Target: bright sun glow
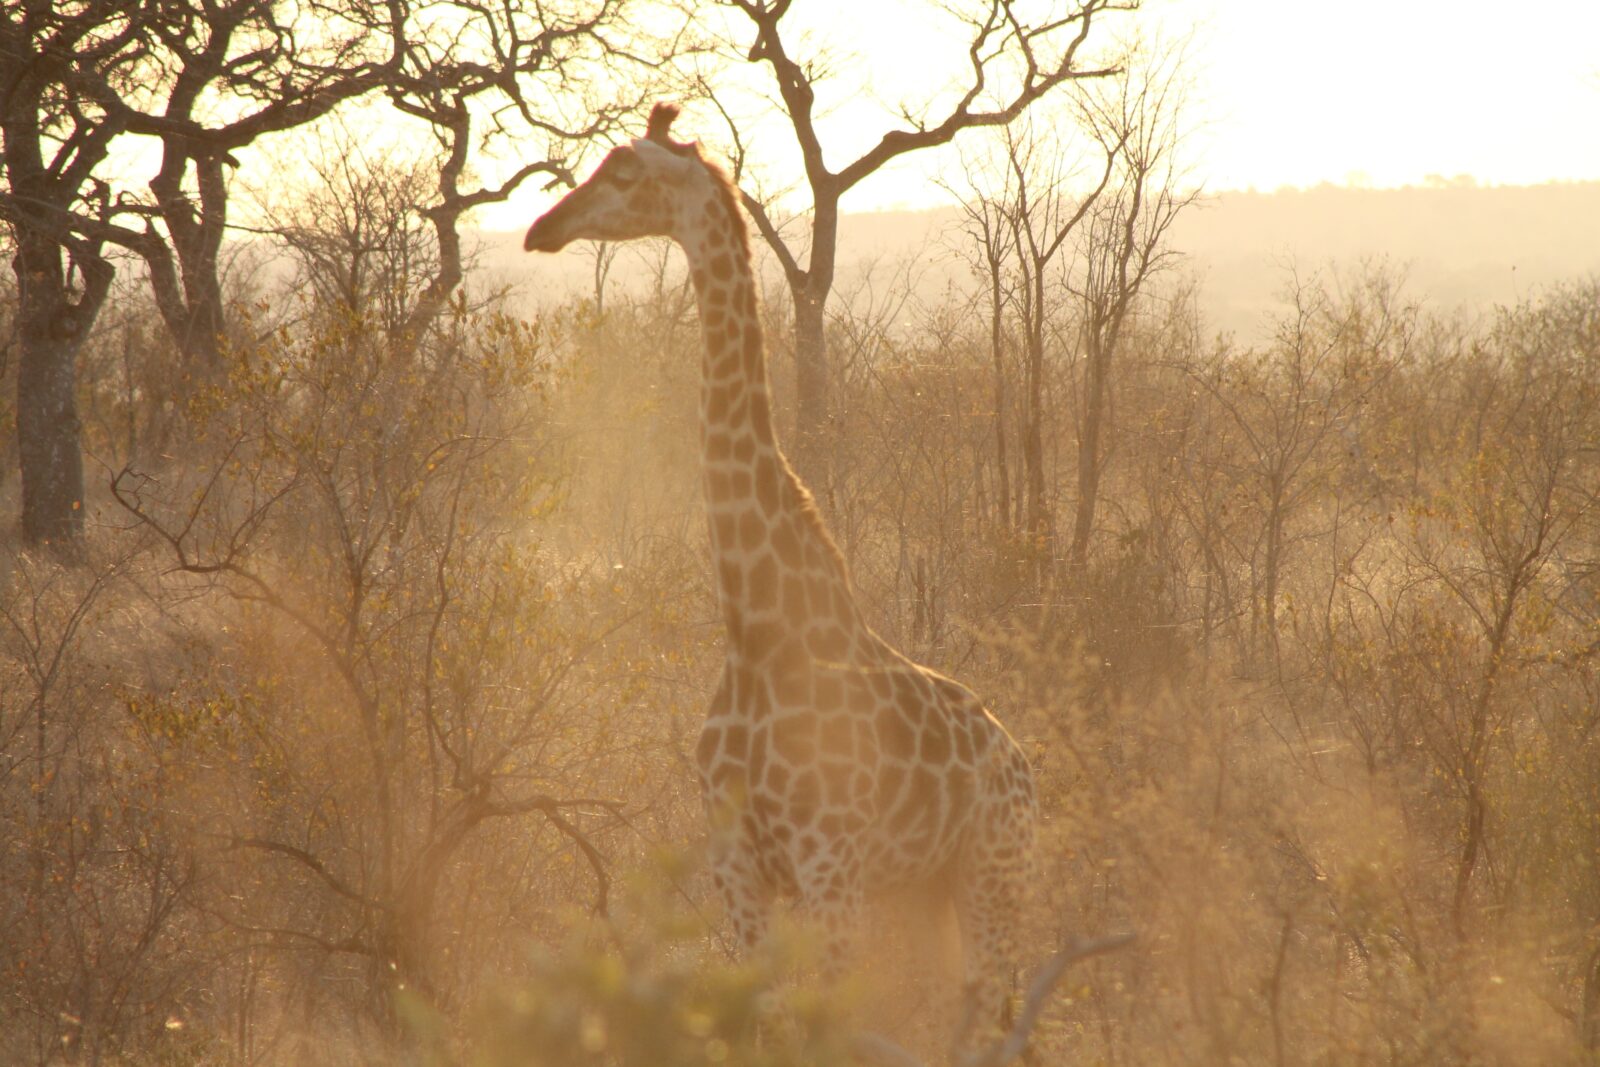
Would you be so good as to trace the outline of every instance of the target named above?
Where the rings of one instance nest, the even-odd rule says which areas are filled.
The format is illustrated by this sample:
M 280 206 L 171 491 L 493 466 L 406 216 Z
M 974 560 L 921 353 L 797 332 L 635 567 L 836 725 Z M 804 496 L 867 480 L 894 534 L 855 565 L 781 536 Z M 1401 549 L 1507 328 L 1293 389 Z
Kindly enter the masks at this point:
M 1513 184 L 1600 178 L 1600 140 L 1593 133 L 1600 110 L 1600 5 L 1590 0 L 1537 0 L 1512 7 L 1483 0 L 1351 0 L 1338 4 L 1283 0 L 1160 0 L 1148 12 L 1175 24 L 1187 19 L 1197 25 L 1196 83 L 1210 126 L 1202 139 L 1208 184 L 1217 188 L 1304 186 L 1325 182 L 1394 186 L 1423 183 L 1430 176 L 1470 175 L 1485 184 Z

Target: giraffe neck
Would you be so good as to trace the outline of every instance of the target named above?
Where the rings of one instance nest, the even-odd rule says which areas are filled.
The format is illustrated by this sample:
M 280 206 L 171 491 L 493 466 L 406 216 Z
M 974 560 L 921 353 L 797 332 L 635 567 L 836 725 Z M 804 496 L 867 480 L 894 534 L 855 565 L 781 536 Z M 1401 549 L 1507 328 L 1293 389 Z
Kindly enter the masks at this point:
M 701 442 L 705 492 L 720 603 L 733 648 L 748 659 L 761 660 L 775 637 L 820 622 L 851 636 L 867 629 L 853 598 L 843 562 L 809 496 L 775 441 L 766 356 L 746 227 L 731 197 L 720 192 L 703 209 L 704 227 L 683 242 L 698 302 L 704 342 L 701 399 Z

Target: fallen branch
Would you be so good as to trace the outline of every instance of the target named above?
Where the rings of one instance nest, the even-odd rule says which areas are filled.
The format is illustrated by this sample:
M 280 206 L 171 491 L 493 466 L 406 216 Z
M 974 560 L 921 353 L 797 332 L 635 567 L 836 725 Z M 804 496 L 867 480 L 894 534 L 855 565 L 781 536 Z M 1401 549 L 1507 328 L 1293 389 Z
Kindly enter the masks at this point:
M 1029 985 L 1020 1011 L 1010 1030 L 998 1041 L 984 1049 L 964 1053 L 960 1052 L 975 1024 L 975 1005 L 969 996 L 950 1059 L 952 1067 L 1007 1067 L 1024 1053 L 1043 1006 L 1072 964 L 1090 957 L 1118 950 L 1132 943 L 1137 937 L 1132 933 L 1120 933 L 1092 939 L 1075 938 L 1048 960 L 1035 974 Z M 873 1032 L 864 1032 L 853 1039 L 852 1050 L 860 1061 L 880 1067 L 928 1067 L 921 1060 L 887 1037 Z

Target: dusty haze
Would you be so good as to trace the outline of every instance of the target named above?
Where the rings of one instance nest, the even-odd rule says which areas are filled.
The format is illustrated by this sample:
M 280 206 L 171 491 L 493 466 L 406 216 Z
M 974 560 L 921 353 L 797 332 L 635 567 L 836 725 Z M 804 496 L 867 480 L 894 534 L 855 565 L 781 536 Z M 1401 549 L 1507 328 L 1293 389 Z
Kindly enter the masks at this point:
M 1272 312 L 1281 308 L 1289 274 L 1296 268 L 1303 274 L 1381 260 L 1404 273 L 1410 293 L 1439 308 L 1478 313 L 1517 302 L 1554 283 L 1600 271 L 1600 181 L 1482 188 L 1460 177 L 1434 188 L 1358 189 L 1331 186 L 1270 192 L 1228 191 L 1211 194 L 1176 223 L 1171 244 L 1182 253 L 1181 271 L 1198 280 L 1200 302 L 1209 323 L 1252 344 L 1270 334 Z M 880 276 L 898 275 L 910 265 L 918 298 L 932 302 L 950 285 L 969 285 L 969 268 L 959 259 L 956 209 L 846 215 L 840 244 L 845 286 L 868 265 Z M 593 291 L 592 260 L 576 250 L 550 260 L 524 255 L 519 232 L 479 233 L 485 271 L 516 286 L 522 307 Z M 624 254 L 611 275 L 613 288 L 642 285 L 651 272 L 636 257 Z
M 7 1 L 0 8 L 0 378 L 0 1067 L 1007 1067 L 1027 1045 L 1036 1063 L 1128 1067 L 1596 1067 L 1600 1062 L 1600 180 L 1511 188 L 1441 177 L 1413 188 L 1191 193 L 1193 181 L 1421 180 L 1428 172 L 1595 179 L 1594 0 L 1296 3 L 1274 0 L 783 1 L 660 5 L 640 0 L 147 3 Z M 765 303 L 751 310 L 730 197 L 671 136 L 739 153 Z M 894 852 L 920 880 L 858 915 L 825 909 L 872 881 L 855 864 Z M 635 243 L 525 255 L 521 229 L 578 181 L 547 239 L 631 235 Z M 972 977 L 1013 1011 L 968 1012 L 954 918 L 997 950 Z M 895 651 L 971 690 L 1016 746 L 967 697 L 865 639 L 862 622 Z M 668 233 L 708 251 L 697 296 Z M 933 212 L 836 215 L 833 206 L 951 203 Z M 816 954 L 818 911 L 842 937 L 835 968 Z M 794 891 L 761 936 L 763 889 Z M 746 865 L 712 833 L 769 846 Z M 1219 36 L 1170 32 L 1198 10 Z

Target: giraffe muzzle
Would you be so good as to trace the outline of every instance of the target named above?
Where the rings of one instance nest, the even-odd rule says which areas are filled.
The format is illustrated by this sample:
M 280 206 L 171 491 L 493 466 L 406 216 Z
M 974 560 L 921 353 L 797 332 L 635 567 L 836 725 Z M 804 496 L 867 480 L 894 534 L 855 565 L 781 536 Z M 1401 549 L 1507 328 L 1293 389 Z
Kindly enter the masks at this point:
M 561 232 L 560 220 L 553 218 L 559 208 L 547 213 L 534 222 L 527 232 L 524 241 L 524 251 L 553 253 L 561 250 L 569 243 L 569 239 Z

